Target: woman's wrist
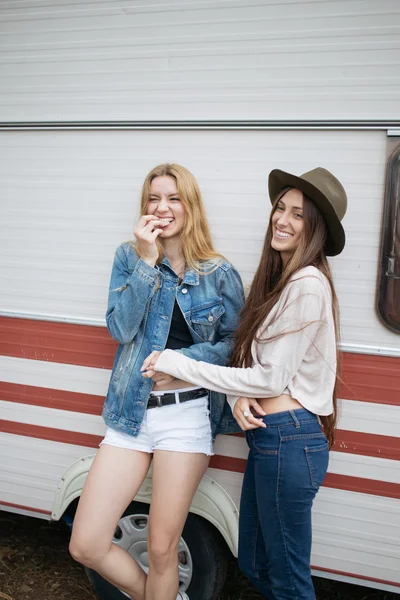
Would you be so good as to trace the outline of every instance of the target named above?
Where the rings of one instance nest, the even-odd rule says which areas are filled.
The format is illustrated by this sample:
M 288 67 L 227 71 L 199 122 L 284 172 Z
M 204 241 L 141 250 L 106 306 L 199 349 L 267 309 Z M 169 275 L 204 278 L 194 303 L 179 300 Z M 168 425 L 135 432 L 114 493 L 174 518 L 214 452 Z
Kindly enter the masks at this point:
M 156 264 L 158 258 L 158 254 L 156 257 L 148 257 L 144 255 L 141 254 L 140 257 L 143 261 L 151 267 L 154 268 Z
M 227 396 L 227 401 L 233 413 L 234 409 L 234 408 L 236 404 L 239 399 L 239 397 L 231 396 Z

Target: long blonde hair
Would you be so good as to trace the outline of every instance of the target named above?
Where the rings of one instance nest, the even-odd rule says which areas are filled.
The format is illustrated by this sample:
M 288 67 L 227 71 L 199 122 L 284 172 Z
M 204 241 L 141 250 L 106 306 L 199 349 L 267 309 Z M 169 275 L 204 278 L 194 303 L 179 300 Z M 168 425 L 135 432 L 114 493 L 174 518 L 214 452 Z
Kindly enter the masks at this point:
M 337 368 L 334 388 L 332 396 L 333 406 L 333 413 L 328 416 L 320 416 L 330 448 L 334 442 L 337 417 L 337 399 L 340 376 L 340 358 L 338 347 L 340 333 L 339 324 L 339 306 L 331 272 L 324 250 L 327 234 L 326 225 L 321 213 L 312 201 L 303 194 L 304 224 L 304 229 L 297 248 L 284 268 L 282 262 L 280 253 L 271 246 L 273 233 L 272 218 L 279 201 L 290 188 L 284 188 L 277 196 L 274 201 L 264 243 L 261 259 L 251 286 L 250 292 L 242 311 L 238 328 L 235 333 L 235 345 L 231 356 L 230 365 L 237 367 L 250 367 L 252 363 L 251 349 L 253 341 L 267 343 L 269 339 L 261 338 L 258 334 L 259 330 L 268 315 L 279 299 L 284 289 L 294 275 L 303 268 L 309 266 L 314 266 L 322 272 L 328 280 L 332 297 L 332 310 L 335 329 L 337 349 Z
M 200 190 L 197 181 L 191 172 L 183 166 L 173 163 L 165 163 L 155 167 L 150 171 L 145 180 L 142 189 L 140 211 L 141 216 L 147 214 L 148 209 L 151 183 L 156 177 L 169 176 L 175 180 L 179 196 L 185 210 L 185 217 L 184 226 L 181 233 L 182 251 L 187 267 L 192 268 L 201 273 L 209 272 L 209 266 L 205 271 L 201 263 L 208 261 L 221 261 L 225 258 L 215 251 L 213 245 Z M 159 252 L 158 263 L 162 260 L 163 253 L 162 240 L 156 239 Z

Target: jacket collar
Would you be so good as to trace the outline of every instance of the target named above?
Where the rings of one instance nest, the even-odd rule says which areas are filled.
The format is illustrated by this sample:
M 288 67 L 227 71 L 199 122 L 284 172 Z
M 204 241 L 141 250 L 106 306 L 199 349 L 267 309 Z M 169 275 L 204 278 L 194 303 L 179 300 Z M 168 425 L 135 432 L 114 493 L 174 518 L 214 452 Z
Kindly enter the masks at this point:
M 181 284 L 195 285 L 199 285 L 199 273 L 192 269 L 188 269 L 185 273 L 184 277 Z M 167 268 L 177 280 L 177 277 L 170 264 L 167 258 L 163 257 L 161 264 Z

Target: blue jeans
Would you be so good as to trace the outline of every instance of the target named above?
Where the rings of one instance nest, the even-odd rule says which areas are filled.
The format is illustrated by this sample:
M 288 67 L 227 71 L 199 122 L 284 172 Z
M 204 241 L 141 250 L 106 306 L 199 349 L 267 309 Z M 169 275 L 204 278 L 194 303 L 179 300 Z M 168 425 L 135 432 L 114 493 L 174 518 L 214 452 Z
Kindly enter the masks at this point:
M 311 511 L 313 500 L 325 476 L 329 461 L 328 444 L 316 416 L 305 409 L 299 409 L 267 415 L 263 420 L 267 427 L 245 432 L 250 451 L 243 483 L 240 511 L 239 532 L 239 567 L 267 600 L 316 600 L 311 577 L 310 562 L 312 536 L 311 525 Z

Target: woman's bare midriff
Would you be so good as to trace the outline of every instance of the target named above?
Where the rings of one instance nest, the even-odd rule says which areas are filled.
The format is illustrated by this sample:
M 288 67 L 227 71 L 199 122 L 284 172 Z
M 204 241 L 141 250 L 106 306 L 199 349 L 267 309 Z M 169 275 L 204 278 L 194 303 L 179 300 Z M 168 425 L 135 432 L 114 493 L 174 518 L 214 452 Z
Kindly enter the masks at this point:
M 298 401 L 287 394 L 283 394 L 279 396 L 271 398 L 262 398 L 257 400 L 267 415 L 288 410 L 293 410 L 303 408 L 301 404 Z M 158 385 L 156 382 L 153 386 L 152 391 L 167 391 L 179 389 L 192 388 L 195 386 L 191 383 L 180 379 L 174 379 L 173 381 L 163 385 Z
M 258 399 L 259 403 L 263 409 L 267 414 L 271 414 L 288 410 L 295 410 L 303 407 L 298 401 L 287 394 L 281 394 L 280 396 L 271 398 L 266 398 Z
M 180 379 L 174 379 L 174 380 L 167 384 L 162 385 L 158 385 L 157 383 L 154 384 L 152 390 L 153 392 L 158 391 L 164 391 L 189 388 L 197 387 L 192 384 L 188 382 L 184 381 Z

